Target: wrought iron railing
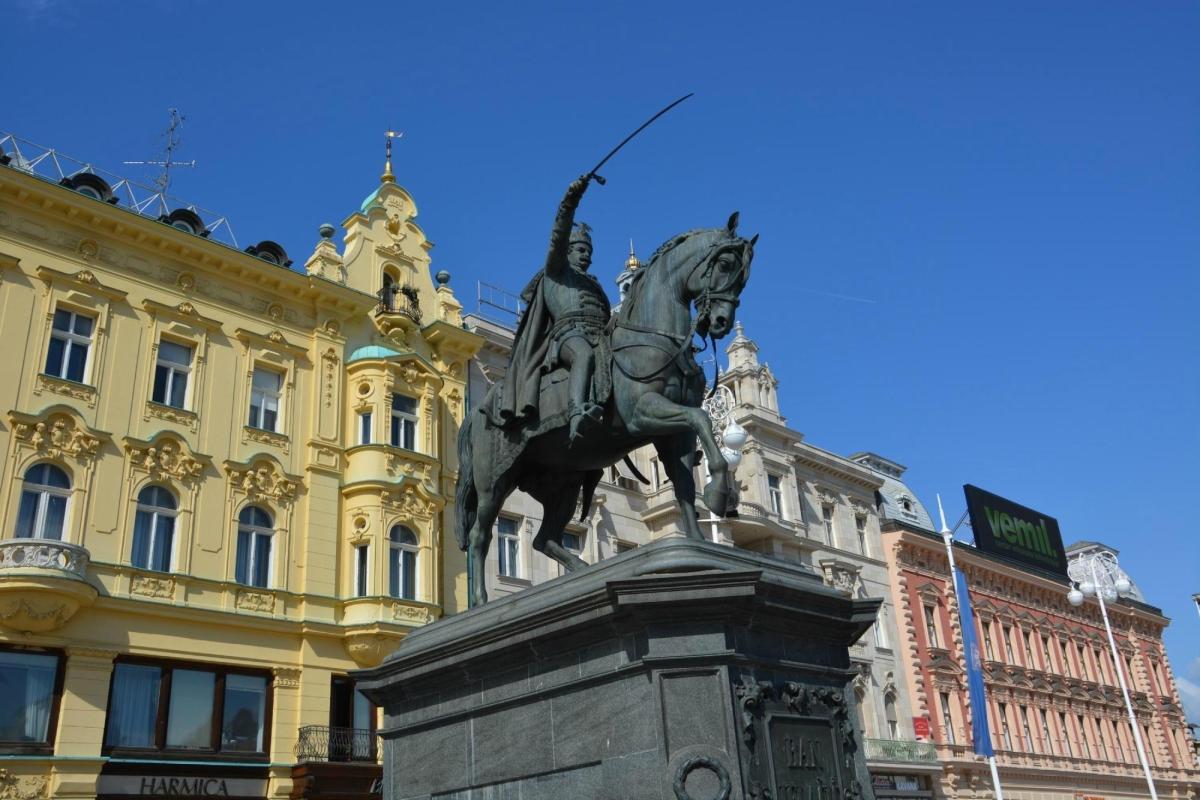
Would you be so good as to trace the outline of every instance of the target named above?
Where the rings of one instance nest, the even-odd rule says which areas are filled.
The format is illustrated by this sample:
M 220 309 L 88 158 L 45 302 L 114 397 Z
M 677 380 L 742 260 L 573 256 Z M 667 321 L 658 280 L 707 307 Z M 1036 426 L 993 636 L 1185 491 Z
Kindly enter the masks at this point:
M 0 573 L 6 570 L 29 569 L 57 570 L 82 579 L 86 578 L 87 570 L 90 563 L 90 553 L 84 547 L 56 540 L 31 538 L 0 540 Z
M 298 762 L 377 762 L 377 734 L 372 730 L 318 725 L 308 725 L 300 727 L 298 740 L 294 750 Z
M 385 288 L 376 293 L 380 301 L 376 309 L 376 315 L 391 314 L 400 314 L 409 318 L 419 324 L 422 317 L 420 306 L 415 296 L 411 296 L 399 290 L 390 290 Z
M 913 763 L 935 763 L 939 761 L 937 754 L 936 747 L 933 743 L 902 740 L 878 739 L 866 738 L 865 743 L 865 755 L 868 760 L 890 762 Z

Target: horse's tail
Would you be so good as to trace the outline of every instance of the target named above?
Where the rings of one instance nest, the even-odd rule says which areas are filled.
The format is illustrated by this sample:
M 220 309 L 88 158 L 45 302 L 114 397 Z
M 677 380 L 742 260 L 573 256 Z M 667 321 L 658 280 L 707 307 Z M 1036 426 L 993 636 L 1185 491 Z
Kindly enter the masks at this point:
M 473 416 L 469 411 L 465 416 L 459 433 L 458 446 L 458 465 L 459 471 L 456 489 L 456 536 L 460 549 L 466 551 L 469 545 L 469 533 L 476 519 L 478 503 L 478 496 L 474 478 L 472 460 L 473 447 L 471 433 Z

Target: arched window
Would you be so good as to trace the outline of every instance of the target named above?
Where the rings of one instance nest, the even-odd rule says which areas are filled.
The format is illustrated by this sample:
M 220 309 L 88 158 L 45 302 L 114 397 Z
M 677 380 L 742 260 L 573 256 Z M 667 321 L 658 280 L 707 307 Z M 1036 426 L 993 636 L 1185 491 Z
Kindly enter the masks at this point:
M 15 534 L 17 538 L 36 538 L 62 540 L 65 527 L 70 488 L 70 479 L 62 469 L 50 463 L 41 463 L 31 467 L 25 472 Z
M 169 572 L 172 568 L 173 550 L 177 501 L 169 490 L 160 486 L 148 486 L 139 493 L 135 519 L 131 563 L 138 568 Z
M 238 583 L 265 588 L 270 586 L 272 554 L 273 522 L 271 515 L 265 510 L 256 506 L 246 506 L 239 515 L 235 578 Z
M 416 594 L 418 545 L 418 539 L 410 529 L 402 525 L 392 526 L 389 536 L 389 592 L 392 597 L 413 600 Z

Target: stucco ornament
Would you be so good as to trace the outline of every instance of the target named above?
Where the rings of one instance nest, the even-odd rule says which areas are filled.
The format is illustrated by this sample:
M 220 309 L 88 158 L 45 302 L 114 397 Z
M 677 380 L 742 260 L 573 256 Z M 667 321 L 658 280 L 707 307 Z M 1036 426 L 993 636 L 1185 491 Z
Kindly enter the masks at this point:
M 285 474 L 279 466 L 272 460 L 265 458 L 246 464 L 226 463 L 232 485 L 251 499 L 268 499 L 284 502 L 291 502 L 296 496 L 300 488 L 300 481 Z
M 148 473 L 153 480 L 169 479 L 183 482 L 188 482 L 200 478 L 205 468 L 204 462 L 194 454 L 182 440 L 163 433 L 152 442 L 127 441 L 126 448 L 132 466 L 137 470 Z
M 73 458 L 83 461 L 92 460 L 104 441 L 101 436 L 90 431 L 68 412 L 54 412 L 40 420 L 22 415 L 9 415 L 14 421 L 13 431 L 15 439 L 21 444 L 49 457 Z
M 19 775 L 7 769 L 0 768 L 0 800 L 32 800 L 47 797 L 49 780 L 45 775 Z

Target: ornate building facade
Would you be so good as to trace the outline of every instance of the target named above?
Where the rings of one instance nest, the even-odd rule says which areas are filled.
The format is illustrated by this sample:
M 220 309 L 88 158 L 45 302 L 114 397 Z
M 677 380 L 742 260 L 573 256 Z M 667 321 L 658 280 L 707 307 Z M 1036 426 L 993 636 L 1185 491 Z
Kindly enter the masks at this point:
M 340 249 L 328 224 L 303 268 L 292 269 L 283 247 L 267 240 L 242 250 L 216 240 L 219 226 L 193 208 L 156 207 L 117 195 L 135 185 L 86 169 L 47 174 L 64 156 L 35 158 L 27 143 L 0 137 L 0 329 L 7 356 L 0 365 L 0 779 L 0 797 L 108 798 L 206 795 L 274 798 L 330 796 L 330 790 L 368 792 L 374 776 L 374 713 L 346 675 L 351 669 L 378 663 L 408 631 L 465 605 L 462 556 L 442 550 L 456 475 L 454 444 L 465 403 L 467 364 L 482 340 L 464 329 L 448 275 L 430 276 L 430 243 L 416 223 L 415 202 L 387 170 L 378 187 L 344 223 Z
M 879 466 L 893 463 L 869 453 L 844 458 L 807 443 L 779 412 L 778 382 L 768 365 L 759 360 L 758 347 L 739 324 L 726 349 L 729 367 L 720 381 L 734 396 L 733 418 L 749 434 L 735 473 L 740 489 L 739 517 L 716 521 L 698 498 L 702 526 L 717 542 L 808 564 L 826 582 L 856 596 L 890 598 L 879 525 L 904 504 L 928 524 L 928 516 L 899 479 L 880 472 Z M 852 648 L 851 657 L 859 670 L 854 689 L 878 798 L 913 796 L 930 788 L 930 775 L 939 772 L 933 747 L 915 740 L 907 688 L 901 677 L 903 652 L 895 647 L 895 617 L 890 600 L 885 601 L 878 625 Z M 679 533 L 678 512 L 670 486 L 652 448 L 644 448 L 631 455 L 636 468 L 650 482 L 643 486 L 623 464 L 611 467 L 599 486 L 590 515 L 570 527 L 566 543 L 590 564 L 659 537 Z M 541 521 L 541 506 L 519 491 L 509 499 L 497 524 L 487 566 L 488 593 L 492 598 L 560 576 L 561 567 L 532 549 L 532 539 Z M 472 365 L 469 398 L 475 408 L 491 384 L 503 376 L 514 328 L 477 314 L 466 316 L 467 326 L 486 340 Z M 632 253 L 616 282 L 621 293 L 639 264 Z M 707 482 L 704 463 L 697 466 L 697 486 Z
M 1099 609 L 1094 601 L 1075 608 L 1068 602 L 1066 578 L 1032 571 L 955 541 L 955 560 L 967 577 L 982 653 L 991 737 L 996 754 L 1004 797 L 1025 800 L 1149 797 Z M 936 792 L 945 797 L 993 798 L 987 762 L 973 754 L 962 635 L 943 541 L 938 535 L 900 520 L 886 522 L 882 536 L 900 632 L 901 671 L 917 716 L 922 718 L 944 767 Z M 1200 778 L 1161 634 L 1168 623 L 1160 610 L 1146 603 L 1136 588 L 1132 596 L 1109 604 L 1108 609 L 1159 798 L 1195 798 Z M 1082 542 L 1067 553 L 1104 546 Z

